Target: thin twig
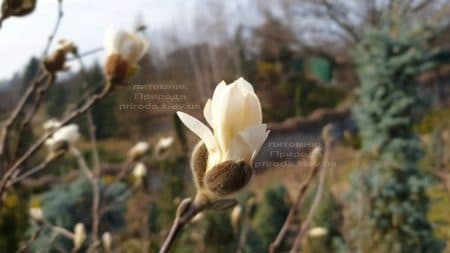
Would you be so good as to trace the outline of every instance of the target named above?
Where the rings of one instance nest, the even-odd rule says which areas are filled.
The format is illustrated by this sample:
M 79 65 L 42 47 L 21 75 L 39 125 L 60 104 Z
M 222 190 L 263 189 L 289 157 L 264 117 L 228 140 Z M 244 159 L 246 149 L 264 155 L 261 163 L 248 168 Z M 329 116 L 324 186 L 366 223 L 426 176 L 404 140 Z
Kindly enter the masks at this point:
M 162 246 L 160 249 L 159 253 L 167 253 L 170 249 L 174 243 L 176 239 L 186 224 L 187 224 L 191 221 L 193 217 L 205 210 L 210 208 L 221 209 L 225 209 L 236 205 L 237 201 L 233 199 L 222 199 L 211 201 L 206 198 L 201 194 L 197 194 L 194 200 L 187 198 L 181 201 L 177 209 L 176 216 L 173 223 L 171 228 Z
M 32 243 L 36 240 L 40 233 L 42 229 L 43 228 L 39 226 L 34 232 L 31 236 L 29 240 L 20 248 L 15 252 L 18 253 L 24 253 L 29 252 L 29 249 Z
M 103 47 L 97 47 L 99 48 L 95 48 L 82 53 L 80 53 L 79 52 L 78 57 L 82 58 L 99 52 L 103 51 Z M 72 61 L 77 60 L 77 57 L 72 57 L 74 58 L 68 58 L 67 61 L 68 62 Z
M 15 150 L 13 151 L 14 153 L 12 159 L 13 160 L 19 155 L 20 149 L 22 142 L 22 138 L 24 129 L 31 123 L 31 121 L 36 114 L 36 112 L 39 108 L 40 105 L 42 101 L 43 96 L 47 90 L 51 87 L 55 80 L 54 78 L 50 77 L 48 83 L 47 81 L 44 85 L 40 85 L 37 89 L 34 101 L 28 114 L 23 120 L 20 125 L 18 132 L 18 138 Z
M 248 221 L 249 219 L 251 206 L 245 205 L 243 207 L 243 212 L 242 221 L 241 219 L 242 226 L 239 232 L 238 246 L 237 247 L 236 253 L 240 253 L 244 252 L 245 245 L 246 245 L 248 229 L 249 227 Z
M 96 242 L 98 239 L 98 232 L 100 220 L 99 208 L 100 204 L 99 179 L 101 173 L 100 170 L 101 166 L 100 161 L 97 144 L 96 137 L 96 128 L 93 117 L 92 113 L 92 109 L 87 109 L 87 117 L 89 134 L 92 146 L 92 154 L 94 163 L 94 167 L 93 172 L 94 176 L 92 180 L 93 193 L 92 216 L 93 217 L 92 226 L 93 241 Z M 85 80 L 84 84 L 84 88 L 87 89 L 89 85 L 89 79 L 84 63 L 79 55 L 75 53 L 75 56 L 79 63 L 81 68 L 81 72 Z
M 300 243 L 303 236 L 306 231 L 309 227 L 313 217 L 318 207 L 323 194 L 324 188 L 325 178 L 327 170 L 326 168 L 327 164 L 328 156 L 328 149 L 330 149 L 326 147 L 325 150 L 325 156 L 321 171 L 320 173 L 318 186 L 317 189 L 314 199 L 309 210 L 306 218 L 301 226 L 301 227 L 295 240 L 294 241 L 293 246 L 290 252 L 291 253 L 295 253 L 299 252 Z
M 18 118 L 20 114 L 23 110 L 26 104 L 32 95 L 40 84 L 42 82 L 47 78 L 47 72 L 43 72 L 35 78 L 22 97 L 18 104 L 8 118 L 3 127 L 2 132 L 0 138 L 0 157 L 2 160 L 4 163 L 6 158 L 7 143 L 9 132 L 11 128 Z M 2 164 L 3 166 L 6 164 Z M 2 168 L 5 169 L 7 168 Z
M 6 173 L 3 177 L 0 183 L 0 197 L 5 189 L 6 183 L 18 168 L 35 153 L 36 153 L 43 144 L 57 129 L 49 132 L 45 134 L 30 147 L 13 165 Z M 65 125 L 73 120 L 85 112 L 101 99 L 105 97 L 109 93 L 111 89 L 111 82 L 108 80 L 101 93 L 95 94 L 81 107 L 75 110 L 69 115 L 61 121 L 62 125 Z
M 299 188 L 297 197 L 291 208 L 285 221 L 276 238 L 270 245 L 269 253 L 274 253 L 280 248 L 288 232 L 292 222 L 294 221 L 298 214 L 300 206 L 301 206 L 307 191 L 318 174 L 321 169 L 320 163 L 318 166 L 314 166 L 310 171 L 307 177 L 302 183 Z
M 58 0 L 58 14 L 57 19 L 51 34 L 49 35 L 47 43 L 45 48 L 43 52 L 43 58 L 45 58 L 47 56 L 50 49 L 52 43 L 60 26 L 64 13 L 63 12 L 62 0 Z
M 7 187 L 10 187 L 15 184 L 22 181 L 27 178 L 36 173 L 41 171 L 47 167 L 50 163 L 56 160 L 62 156 L 66 152 L 58 152 L 50 156 L 46 159 L 40 164 L 32 169 L 31 169 L 27 171 L 21 175 L 13 179 L 11 182 Z

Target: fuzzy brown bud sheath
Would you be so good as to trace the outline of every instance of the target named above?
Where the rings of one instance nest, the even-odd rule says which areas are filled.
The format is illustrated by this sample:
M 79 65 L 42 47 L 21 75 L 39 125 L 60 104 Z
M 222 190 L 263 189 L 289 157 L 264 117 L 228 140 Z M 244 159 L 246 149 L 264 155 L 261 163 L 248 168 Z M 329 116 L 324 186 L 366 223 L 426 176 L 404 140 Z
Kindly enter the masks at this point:
M 207 166 L 208 152 L 204 143 L 203 142 L 199 142 L 195 147 L 192 153 L 191 158 L 191 162 L 190 162 L 192 173 L 197 190 L 200 190 L 204 188 L 204 183 L 203 181 Z
M 106 62 L 105 65 L 105 74 L 110 77 L 111 81 L 118 84 L 122 83 L 126 78 L 128 73 L 128 63 L 118 54 L 113 54 L 108 57 Z
M 144 56 L 148 48 L 148 43 L 141 34 L 132 33 L 121 30 L 111 28 L 107 30 L 104 42 L 104 48 L 106 56 L 106 61 L 104 69 L 106 76 L 111 80 L 113 84 L 123 84 L 126 78 L 137 72 L 139 60 Z
M 249 165 L 243 161 L 238 162 L 230 161 L 226 161 L 215 166 L 211 169 L 206 172 L 204 180 L 207 189 L 216 197 L 220 198 L 234 193 L 240 190 L 246 186 L 249 182 L 252 176 L 253 172 L 253 168 Z

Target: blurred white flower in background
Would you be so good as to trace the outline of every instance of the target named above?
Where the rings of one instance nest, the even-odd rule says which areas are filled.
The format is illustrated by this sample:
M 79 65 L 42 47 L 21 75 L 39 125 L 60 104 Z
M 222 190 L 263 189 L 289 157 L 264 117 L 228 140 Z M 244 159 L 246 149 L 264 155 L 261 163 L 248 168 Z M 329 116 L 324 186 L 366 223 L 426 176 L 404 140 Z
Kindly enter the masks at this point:
M 137 64 L 147 51 L 149 46 L 148 42 L 141 34 L 128 32 L 123 30 L 110 27 L 105 34 L 104 47 L 106 58 L 105 70 L 106 74 L 112 78 L 113 82 L 122 82 L 125 78 L 134 73 L 139 69 Z
M 146 142 L 141 141 L 136 144 L 128 151 L 128 155 L 129 159 L 133 161 L 142 157 L 149 149 L 149 144 Z
M 143 163 L 139 162 L 141 163 L 137 163 L 134 168 L 132 173 L 134 177 L 138 180 L 142 180 L 142 179 L 146 174 L 147 170 L 146 166 Z
M 218 164 L 229 160 L 236 161 L 244 161 L 251 165 L 257 153 L 267 138 L 269 133 L 266 124 L 262 124 L 262 112 L 260 102 L 254 91 L 253 86 L 243 78 L 240 78 L 229 85 L 222 81 L 215 89 L 212 99 L 208 100 L 204 108 L 204 116 L 211 127 L 213 132 L 204 124 L 195 118 L 183 112 L 177 112 L 180 119 L 188 128 L 201 138 L 208 151 L 208 158 L 206 171 Z
M 317 238 L 322 237 L 327 235 L 328 231 L 326 228 L 322 227 L 313 227 L 315 228 L 311 228 L 308 232 L 308 235 L 313 238 Z
M 62 125 L 60 121 L 54 118 L 52 118 L 44 122 L 43 127 L 44 130 L 47 131 L 51 131 L 55 129 L 60 128 Z
M 168 137 L 164 137 L 160 138 L 157 144 L 156 145 L 156 149 L 158 150 L 165 149 L 169 147 L 173 144 L 174 140 L 174 138 L 170 136 Z
M 79 129 L 78 125 L 74 124 L 70 124 L 60 128 L 50 137 L 46 140 L 45 145 L 52 151 L 54 151 L 74 144 L 80 137 Z
M 74 232 L 74 236 L 73 240 L 74 246 L 75 251 L 81 248 L 86 239 L 86 233 L 85 228 L 83 223 L 78 223 L 75 225 Z
M 102 237 L 103 246 L 106 253 L 111 252 L 112 238 L 111 234 L 109 232 L 105 232 L 102 236 Z
M 32 207 L 29 209 L 29 213 L 32 219 L 34 219 L 36 221 L 42 221 L 44 217 L 44 215 L 43 210 L 39 207 Z

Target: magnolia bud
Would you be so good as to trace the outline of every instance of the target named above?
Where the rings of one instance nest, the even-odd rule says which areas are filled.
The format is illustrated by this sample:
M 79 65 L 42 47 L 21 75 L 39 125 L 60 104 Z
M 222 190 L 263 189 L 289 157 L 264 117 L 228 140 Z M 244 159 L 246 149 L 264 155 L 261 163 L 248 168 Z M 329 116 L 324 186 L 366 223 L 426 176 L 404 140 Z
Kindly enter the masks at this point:
M 207 165 L 208 153 L 208 152 L 204 143 L 200 141 L 195 147 L 192 153 L 191 158 L 191 168 L 195 184 L 198 190 L 203 189 L 204 185 L 203 181 Z
M 226 161 L 215 166 L 207 171 L 204 178 L 204 182 L 208 190 L 212 193 L 217 197 L 223 197 L 230 194 L 234 193 L 240 190 L 247 185 L 251 178 L 253 173 L 253 168 L 249 165 L 243 161 L 238 162 L 232 161 Z
M 134 161 L 135 161 L 143 157 L 147 152 L 149 148 L 149 144 L 147 142 L 141 141 L 136 144 L 128 151 L 127 155 L 129 160 Z
M 73 240 L 74 248 L 75 251 L 80 249 L 86 239 L 86 234 L 84 225 L 81 223 L 77 223 L 74 229 L 74 236 Z
M 32 207 L 29 209 L 29 213 L 31 217 L 31 218 L 38 222 L 42 221 L 44 218 L 43 210 L 39 207 Z
M 197 223 L 203 219 L 204 219 L 204 215 L 203 213 L 199 213 L 197 214 L 191 219 L 190 223 Z
M 230 215 L 230 218 L 232 226 L 235 231 L 239 231 L 239 227 L 242 213 L 242 208 L 240 205 L 236 205 L 233 209 Z
M 326 228 L 322 227 L 313 227 L 315 228 L 311 228 L 308 233 L 309 237 L 313 238 L 317 238 L 322 237 L 327 235 L 328 231 Z
M 105 232 L 102 236 L 102 240 L 104 249 L 106 253 L 107 253 L 111 252 L 112 238 L 111 234 L 109 232 Z
M 333 128 L 334 128 L 333 124 L 328 124 L 324 126 L 322 130 L 322 137 L 325 142 L 331 141 L 333 137 L 332 134 Z
M 138 163 L 134 168 L 132 173 L 135 179 L 140 183 L 146 174 L 146 166 L 142 163 Z
M 316 146 L 312 151 L 310 155 L 310 163 L 312 168 L 314 168 L 318 167 L 322 164 L 323 156 L 323 151 L 321 147 L 320 146 Z

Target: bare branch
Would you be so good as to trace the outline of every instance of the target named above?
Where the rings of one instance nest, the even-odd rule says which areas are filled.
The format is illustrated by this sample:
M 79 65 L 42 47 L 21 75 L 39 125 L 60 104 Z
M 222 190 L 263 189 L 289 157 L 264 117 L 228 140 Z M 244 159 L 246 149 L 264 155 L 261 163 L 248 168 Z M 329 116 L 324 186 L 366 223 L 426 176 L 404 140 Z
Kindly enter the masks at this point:
M 299 212 L 300 207 L 302 204 L 307 191 L 318 174 L 321 169 L 320 163 L 318 166 L 313 167 L 305 180 L 303 181 L 298 190 L 298 194 L 296 199 L 292 206 L 284 223 L 277 236 L 274 241 L 270 245 L 269 253 L 274 253 L 280 248 L 289 230 L 289 228 Z
M 43 54 L 43 58 L 45 58 L 47 56 L 52 43 L 59 28 L 64 14 L 63 12 L 63 8 L 62 4 L 63 0 L 58 0 L 58 14 L 56 22 L 52 32 L 49 36 L 48 39 L 48 41 L 44 50 Z
M 42 82 L 44 82 L 48 76 L 46 72 L 42 72 L 38 77 L 34 79 L 22 97 L 18 104 L 8 118 L 3 127 L 2 132 L 0 138 L 0 157 L 3 163 L 1 168 L 5 169 L 7 163 L 5 160 L 7 159 L 6 155 L 7 147 L 8 143 L 7 142 L 10 129 L 17 120 L 20 114 L 24 109 L 26 104 L 31 97 Z
M 5 189 L 6 184 L 11 177 L 19 167 L 35 153 L 39 150 L 39 148 L 43 145 L 47 138 L 49 138 L 57 129 L 49 132 L 45 134 L 30 147 L 11 167 L 5 174 L 2 179 L 0 183 L 0 196 L 2 195 Z M 92 96 L 84 105 L 74 111 L 64 119 L 61 122 L 63 126 L 67 124 L 84 113 L 101 99 L 105 97 L 109 93 L 111 89 L 111 83 L 109 79 L 101 92 Z

